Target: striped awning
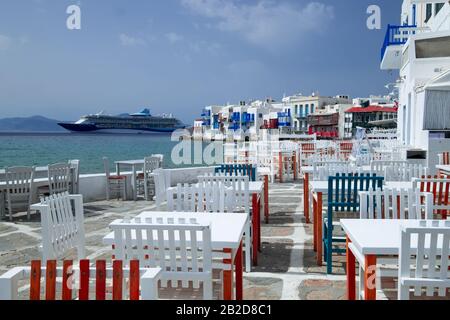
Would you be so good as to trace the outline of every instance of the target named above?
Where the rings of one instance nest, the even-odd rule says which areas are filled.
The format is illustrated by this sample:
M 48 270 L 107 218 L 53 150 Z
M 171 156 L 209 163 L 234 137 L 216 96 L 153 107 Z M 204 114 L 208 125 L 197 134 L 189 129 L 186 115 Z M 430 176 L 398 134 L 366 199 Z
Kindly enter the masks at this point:
M 425 92 L 425 99 L 424 130 L 435 131 L 446 130 L 450 130 L 450 90 L 434 90 L 426 89 Z

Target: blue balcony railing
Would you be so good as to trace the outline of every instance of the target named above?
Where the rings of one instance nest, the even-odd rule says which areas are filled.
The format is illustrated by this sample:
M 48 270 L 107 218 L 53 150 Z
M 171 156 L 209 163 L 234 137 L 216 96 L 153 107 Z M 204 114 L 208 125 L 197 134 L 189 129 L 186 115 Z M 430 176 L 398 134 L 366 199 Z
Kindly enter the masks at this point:
M 385 54 L 388 47 L 392 45 L 404 45 L 407 41 L 411 34 L 415 34 L 415 30 L 417 27 L 417 25 L 405 25 L 401 26 L 395 25 L 388 25 L 387 31 L 385 37 L 382 49 L 381 50 L 381 60 L 383 60 Z

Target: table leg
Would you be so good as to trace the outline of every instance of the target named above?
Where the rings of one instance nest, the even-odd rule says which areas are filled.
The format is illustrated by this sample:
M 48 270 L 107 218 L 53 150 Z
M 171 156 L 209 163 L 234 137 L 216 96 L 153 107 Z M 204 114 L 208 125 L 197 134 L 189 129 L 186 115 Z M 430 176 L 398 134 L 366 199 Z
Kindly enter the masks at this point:
M 233 298 L 233 289 L 232 291 L 233 285 L 233 267 L 232 260 L 231 258 L 229 259 L 223 259 L 223 263 L 228 265 L 230 266 L 230 270 L 224 270 L 223 273 L 223 299 L 226 300 L 232 300 Z M 224 249 L 223 252 L 227 254 L 231 254 L 233 250 L 229 249 Z
M 258 199 L 257 212 L 258 230 L 258 251 L 261 252 L 261 233 L 261 207 L 262 201 L 261 203 L 261 198 Z
M 310 223 L 309 206 L 310 206 L 309 201 L 309 173 L 304 173 L 304 212 L 306 223 L 308 224 Z
M 243 300 L 243 266 L 242 241 L 236 253 L 235 262 L 236 292 L 236 300 Z
M 372 255 L 366 255 L 365 258 L 364 282 L 364 294 L 365 300 L 376 300 L 376 256 Z
M 6 212 L 6 211 L 5 204 L 6 206 L 5 193 L 7 192 L 0 191 L 0 218 L 4 217 Z
M 313 247 L 315 252 L 317 252 L 317 246 L 318 248 L 317 242 L 318 244 L 317 233 L 317 202 L 316 197 L 312 197 L 313 201 Z M 308 198 L 309 200 L 309 195 Z
M 317 239 L 317 264 L 318 266 L 322 266 L 322 249 L 323 245 L 322 234 L 323 221 L 322 216 L 322 193 L 318 191 L 317 196 L 317 202 L 315 216 L 317 216 L 316 221 L 316 226 L 317 230 L 316 235 Z
M 253 259 L 253 265 L 257 266 L 258 250 L 259 252 L 258 246 L 259 242 L 258 237 L 259 232 L 258 229 L 258 212 L 257 214 L 258 208 L 258 195 L 256 194 L 252 194 L 252 227 L 253 225 L 252 241 L 253 251 L 252 249 Z
M 119 176 L 120 176 L 120 165 L 118 162 L 116 165 L 116 175 Z
M 293 158 L 293 163 L 294 177 L 294 181 L 298 180 L 297 179 L 297 161 L 295 152 L 294 151 Z
M 265 221 L 267 225 L 269 222 L 269 179 L 268 175 L 265 175 L 264 178 L 264 211 Z
M 350 300 L 355 300 L 355 292 L 356 288 L 355 271 L 356 265 L 355 261 L 355 257 L 353 253 L 349 248 L 349 243 L 350 245 L 351 241 L 347 236 L 346 247 L 346 255 L 347 287 L 347 299 Z

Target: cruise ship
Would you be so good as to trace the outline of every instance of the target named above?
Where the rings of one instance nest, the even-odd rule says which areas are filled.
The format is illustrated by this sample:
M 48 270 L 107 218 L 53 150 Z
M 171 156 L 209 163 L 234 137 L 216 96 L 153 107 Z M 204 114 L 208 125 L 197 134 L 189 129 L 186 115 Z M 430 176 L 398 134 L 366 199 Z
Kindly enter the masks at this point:
M 75 132 L 102 133 L 133 133 L 137 134 L 154 133 L 170 133 L 178 129 L 184 129 L 186 126 L 179 120 L 170 115 L 156 116 L 152 116 L 149 109 L 143 109 L 142 111 L 137 113 L 114 116 L 101 113 L 93 115 L 82 116 L 81 119 L 74 123 L 57 123 L 62 127 L 70 131 Z

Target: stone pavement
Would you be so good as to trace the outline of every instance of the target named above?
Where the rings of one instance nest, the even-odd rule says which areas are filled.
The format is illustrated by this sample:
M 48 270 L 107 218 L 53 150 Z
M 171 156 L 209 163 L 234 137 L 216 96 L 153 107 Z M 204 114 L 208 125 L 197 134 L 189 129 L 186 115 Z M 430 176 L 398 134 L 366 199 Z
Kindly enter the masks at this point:
M 335 274 L 328 276 L 324 267 L 317 267 L 314 252 L 312 248 L 312 225 L 305 224 L 303 215 L 302 184 L 298 183 L 270 184 L 270 221 L 268 225 L 262 223 L 262 252 L 260 256 L 258 266 L 254 267 L 253 272 L 244 274 L 244 299 L 253 299 L 257 300 L 276 299 L 294 300 L 303 299 L 309 300 L 326 299 L 345 299 L 346 284 L 345 277 L 345 257 L 334 256 Z M 155 210 L 155 203 L 142 201 L 133 202 L 111 201 L 94 202 L 85 204 L 85 210 L 86 248 L 89 259 L 111 259 L 111 248 L 102 244 L 102 239 L 109 231 L 108 226 L 113 220 L 128 217 L 132 217 L 145 210 Z M 0 274 L 12 267 L 29 265 L 31 259 L 41 259 L 39 248 L 41 239 L 40 219 L 39 215 L 32 215 L 32 220 L 28 222 L 25 218 L 16 218 L 13 224 L 5 221 L 0 222 Z M 170 298 L 171 293 L 167 292 L 163 298 Z M 73 257 L 75 252 L 67 256 Z

